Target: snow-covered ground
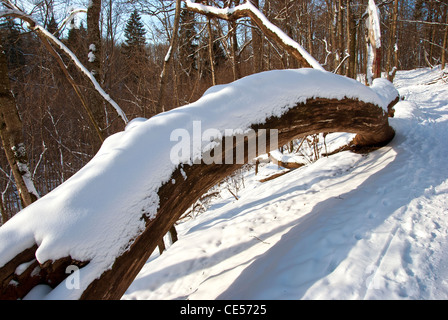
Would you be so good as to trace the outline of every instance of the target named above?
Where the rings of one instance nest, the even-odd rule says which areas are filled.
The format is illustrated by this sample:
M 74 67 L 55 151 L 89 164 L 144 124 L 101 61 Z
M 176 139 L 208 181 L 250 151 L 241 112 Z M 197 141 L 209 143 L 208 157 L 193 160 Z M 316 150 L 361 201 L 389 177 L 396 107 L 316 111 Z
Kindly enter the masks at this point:
M 395 118 L 389 120 L 396 131 L 396 137 L 389 145 L 366 155 L 343 152 L 319 160 L 265 183 L 258 182 L 264 175 L 278 170 L 271 165 L 264 165 L 256 177 L 252 169 L 244 177 L 244 189 L 239 190 L 238 200 L 222 191 L 222 198 L 215 202 L 207 212 L 178 225 L 179 240 L 160 256 L 156 253 L 152 256 L 122 299 L 448 299 L 448 85 L 442 78 L 440 68 L 397 72 L 395 85 L 404 99 L 397 104 Z

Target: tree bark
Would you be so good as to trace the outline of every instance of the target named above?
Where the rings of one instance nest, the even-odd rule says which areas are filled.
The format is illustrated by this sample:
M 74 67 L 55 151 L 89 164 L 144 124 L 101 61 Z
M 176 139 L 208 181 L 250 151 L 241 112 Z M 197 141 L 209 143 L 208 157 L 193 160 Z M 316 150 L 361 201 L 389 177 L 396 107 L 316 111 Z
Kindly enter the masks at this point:
M 443 40 L 442 51 L 441 63 L 442 65 L 442 71 L 445 67 L 446 59 L 446 52 L 448 48 L 447 44 L 448 40 L 448 4 L 447 6 L 446 4 L 445 9 L 446 24 L 445 31 Z
M 211 20 L 209 17 L 207 20 L 208 40 L 208 50 L 210 66 L 211 73 L 212 79 L 212 85 L 214 86 L 217 84 L 216 81 L 215 64 L 213 48 L 214 40 L 213 32 L 212 31 Z
M 386 65 L 387 79 L 392 82 L 394 78 L 396 71 L 398 67 L 398 42 L 397 44 L 398 38 L 397 33 L 398 11 L 398 0 L 394 0 L 393 7 L 392 19 L 390 33 L 390 38 L 388 52 L 387 50 Z
M 347 44 L 347 49 L 349 54 L 348 63 L 346 71 L 346 76 L 352 78 L 356 78 L 355 64 L 356 56 L 356 33 L 357 33 L 355 17 L 353 12 L 353 8 L 351 6 L 351 0 L 347 0 L 346 9 L 347 10 L 346 17 Z
M 229 23 L 232 31 L 231 32 L 231 47 L 232 65 L 233 79 L 236 80 L 240 78 L 241 77 L 240 66 L 240 61 L 238 53 L 237 54 L 238 48 L 237 30 L 237 25 L 234 21 L 230 21 Z
M 101 83 L 101 71 L 102 67 L 101 60 L 101 54 L 102 48 L 100 27 L 99 24 L 102 1 L 100 0 L 91 0 L 87 13 L 87 28 L 89 49 L 87 66 L 89 70 L 95 78 L 98 83 Z M 101 99 L 96 91 L 91 91 L 89 100 L 93 116 L 96 122 L 100 128 L 104 128 L 106 125 L 105 114 L 103 100 Z M 104 137 L 104 132 L 102 131 Z
M 253 20 L 252 21 L 252 25 L 253 25 L 251 30 L 252 36 L 253 59 L 253 73 L 257 73 L 262 71 L 262 38 L 258 31 L 258 30 L 257 26 Z M 258 9 L 259 9 L 259 0 L 250 0 L 251 3 Z
M 343 9 L 342 2 L 344 0 L 338 0 L 336 14 L 337 24 L 336 28 L 337 32 L 336 38 L 337 42 L 336 48 L 337 52 L 337 60 L 336 58 L 337 65 L 340 65 L 344 58 L 343 41 L 343 18 L 342 7 Z M 342 75 L 342 68 L 340 68 L 338 73 Z

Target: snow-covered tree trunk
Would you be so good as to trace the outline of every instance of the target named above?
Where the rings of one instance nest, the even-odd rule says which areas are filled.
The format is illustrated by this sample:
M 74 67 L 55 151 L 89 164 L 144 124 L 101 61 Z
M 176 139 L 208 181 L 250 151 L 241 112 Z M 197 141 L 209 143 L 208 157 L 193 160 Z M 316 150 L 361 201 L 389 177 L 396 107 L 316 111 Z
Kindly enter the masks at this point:
M 380 28 L 379 11 L 374 1 L 375 0 L 369 0 L 367 11 L 368 11 L 368 17 L 366 21 L 367 33 L 367 52 L 368 56 L 367 61 L 367 79 L 370 86 L 372 83 L 373 79 L 381 77 L 381 35 Z
M 276 149 L 294 139 L 322 132 L 348 132 L 357 133 L 353 143 L 353 148 L 377 147 L 388 143 L 394 136 L 394 130 L 388 125 L 387 105 L 396 99 L 398 94 L 391 84 L 384 79 L 369 88 L 354 80 L 320 70 L 304 69 L 267 72 L 243 78 L 225 87 L 215 88 L 194 104 L 159 115 L 106 139 L 106 148 L 78 173 L 54 191 L 17 215 L 0 229 L 0 242 L 4 241 L 4 246 L 0 247 L 0 299 L 19 299 L 41 282 L 74 299 L 119 299 L 133 281 L 163 237 L 185 212 L 212 187 L 258 155 Z M 209 163 L 210 151 L 199 151 L 199 163 L 190 158 L 176 161 L 171 158 L 170 143 L 174 132 L 191 130 L 191 120 L 200 118 L 204 127 L 235 125 L 236 121 L 244 121 L 244 127 L 234 130 L 223 138 L 214 141 L 216 161 Z M 253 155 L 246 152 L 238 159 L 239 150 L 249 150 L 250 139 L 233 139 L 246 129 L 254 132 L 259 145 Z M 78 291 L 67 288 L 67 270 L 70 266 L 79 268 L 81 285 Z M 19 233 L 16 228 L 23 227 L 23 219 L 28 220 L 31 213 L 45 215 L 46 219 L 37 226 L 29 226 Z M 272 131 L 276 132 L 277 144 L 270 141 L 275 141 Z M 378 88 L 386 94 L 376 94 Z M 34 231 L 42 226 L 45 231 Z M 193 151 L 196 143 L 193 136 Z M 60 222 L 65 225 L 55 228 Z M 190 151 L 190 140 L 187 145 Z
M 3 47 L 1 37 L 0 39 L 0 134 L 3 147 L 9 164 L 12 170 L 17 189 L 21 199 L 23 207 L 28 206 L 39 197 L 33 182 L 29 168 L 27 154 L 24 142 L 22 123 L 17 108 L 16 102 L 11 90 L 8 72 L 7 59 Z

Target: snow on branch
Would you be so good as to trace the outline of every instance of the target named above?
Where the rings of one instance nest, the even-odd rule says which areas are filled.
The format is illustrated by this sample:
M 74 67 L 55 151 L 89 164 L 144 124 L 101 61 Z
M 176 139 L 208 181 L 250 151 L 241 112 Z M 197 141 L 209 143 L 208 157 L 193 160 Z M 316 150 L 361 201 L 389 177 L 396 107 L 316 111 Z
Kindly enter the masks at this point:
M 116 111 L 126 124 L 129 122 L 124 112 L 114 100 L 105 92 L 91 73 L 79 60 L 75 54 L 57 38 L 51 33 L 42 26 L 36 22 L 36 20 L 19 9 L 8 1 L 2 0 L 3 4 L 9 9 L 0 10 L 0 17 L 4 17 L 8 16 L 21 19 L 28 24 L 29 29 L 36 32 L 48 40 L 54 45 L 58 47 L 67 54 L 77 67 L 90 81 L 93 85 L 96 90 Z
M 283 31 L 268 20 L 264 14 L 248 1 L 243 4 L 230 8 L 217 8 L 199 3 L 195 3 L 190 0 L 184 0 L 187 10 L 209 16 L 231 21 L 244 17 L 250 17 L 265 34 L 267 36 L 273 39 L 289 53 L 297 59 L 301 63 L 303 67 L 310 67 L 321 70 L 325 70 L 324 69 L 317 60 L 316 60 L 299 44 L 288 36 Z
M 73 19 L 77 14 L 82 13 L 87 13 L 87 10 L 83 8 L 78 8 L 70 11 L 69 15 L 61 22 L 57 32 L 59 32 L 64 28 L 66 24 L 73 20 Z

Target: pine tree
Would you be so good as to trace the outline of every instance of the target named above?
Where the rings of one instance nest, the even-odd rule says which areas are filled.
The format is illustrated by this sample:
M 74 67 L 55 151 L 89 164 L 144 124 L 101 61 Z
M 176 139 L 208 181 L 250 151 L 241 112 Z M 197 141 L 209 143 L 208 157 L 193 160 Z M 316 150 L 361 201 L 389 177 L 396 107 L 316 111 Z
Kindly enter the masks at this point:
M 134 10 L 129 19 L 126 25 L 125 32 L 125 43 L 123 46 L 123 52 L 128 59 L 134 56 L 146 56 L 146 31 L 142 22 L 139 14 L 137 10 Z
M 23 44 L 20 32 L 17 25 L 13 19 L 7 19 L 0 24 L 0 32 L 3 39 L 3 49 L 5 52 L 7 58 L 8 66 L 11 70 L 13 70 L 22 66 L 25 64 L 25 59 L 22 48 Z
M 68 33 L 67 39 L 64 41 L 67 46 L 78 58 L 82 64 L 86 65 L 87 61 L 87 56 L 86 52 L 88 52 L 88 42 L 86 41 L 87 37 L 87 29 L 85 28 L 83 23 L 78 27 L 72 25 Z M 77 77 L 77 73 L 74 68 L 72 64 L 66 59 L 67 66 L 68 64 L 73 75 L 73 76 Z
M 55 37 L 59 38 L 60 35 L 58 31 L 58 25 L 55 19 L 54 15 L 53 14 L 49 22 L 48 23 L 47 27 L 46 27 L 48 31 L 54 35 Z

